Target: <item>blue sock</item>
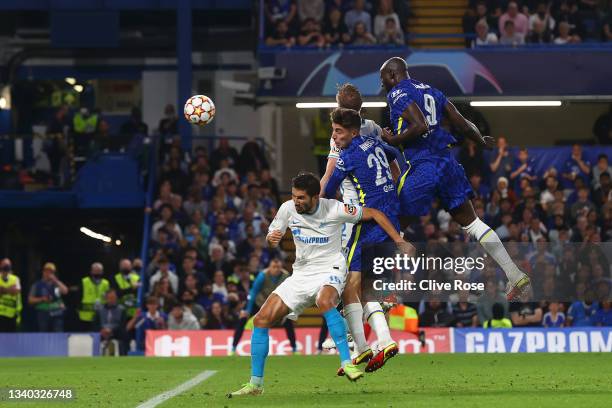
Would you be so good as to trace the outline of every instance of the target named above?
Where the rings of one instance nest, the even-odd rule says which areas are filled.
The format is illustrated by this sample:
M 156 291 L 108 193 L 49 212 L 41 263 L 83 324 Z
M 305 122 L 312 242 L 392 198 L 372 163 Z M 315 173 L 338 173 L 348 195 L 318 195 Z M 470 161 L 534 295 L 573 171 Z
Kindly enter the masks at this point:
M 339 352 L 342 366 L 351 363 L 350 351 L 348 346 L 346 324 L 344 320 L 337 309 L 333 308 L 322 314 L 328 325 L 329 332 L 336 345 L 336 347 Z
M 261 384 L 255 384 L 260 386 L 263 382 L 264 367 L 266 358 L 268 356 L 269 346 L 269 328 L 262 328 L 254 327 L 251 339 L 251 352 L 252 378 L 257 377 L 261 379 Z

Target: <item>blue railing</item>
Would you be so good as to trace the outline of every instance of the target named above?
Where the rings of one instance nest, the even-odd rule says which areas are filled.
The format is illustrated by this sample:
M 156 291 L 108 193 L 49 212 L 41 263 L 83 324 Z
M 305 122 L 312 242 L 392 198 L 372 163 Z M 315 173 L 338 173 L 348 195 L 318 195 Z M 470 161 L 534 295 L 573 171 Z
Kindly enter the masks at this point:
M 145 202 L 145 206 L 143 224 L 143 235 L 141 247 L 141 251 L 142 269 L 140 275 L 140 280 L 141 284 L 138 290 L 138 304 L 143 305 L 143 297 L 148 287 L 148 281 L 146 278 L 146 272 L 148 264 L 148 257 L 151 227 L 151 209 L 153 204 L 154 194 L 156 186 L 157 172 L 158 144 L 158 137 L 153 137 L 153 143 L 149 146 L 148 179 Z

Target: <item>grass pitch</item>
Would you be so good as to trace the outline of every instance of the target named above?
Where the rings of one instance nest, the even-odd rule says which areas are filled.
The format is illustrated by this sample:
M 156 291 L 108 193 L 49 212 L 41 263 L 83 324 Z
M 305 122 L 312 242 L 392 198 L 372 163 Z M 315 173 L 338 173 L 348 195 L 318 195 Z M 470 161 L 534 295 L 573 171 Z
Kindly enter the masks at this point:
M 157 395 L 174 388 L 205 370 L 216 370 L 216 374 L 189 390 L 162 403 L 161 407 L 408 407 L 556 407 L 612 407 L 612 353 L 577 354 L 466 354 L 402 355 L 395 357 L 380 371 L 370 374 L 355 384 L 335 375 L 338 364 L 337 356 L 301 356 L 269 357 L 266 367 L 265 393 L 261 396 L 227 399 L 224 394 L 237 389 L 250 378 L 249 357 L 199 358 L 22 358 L 0 359 L 0 387 L 45 388 L 73 388 L 77 398 L 71 402 L 0 402 L 0 406 L 20 408 L 48 406 L 85 407 L 134 407 Z

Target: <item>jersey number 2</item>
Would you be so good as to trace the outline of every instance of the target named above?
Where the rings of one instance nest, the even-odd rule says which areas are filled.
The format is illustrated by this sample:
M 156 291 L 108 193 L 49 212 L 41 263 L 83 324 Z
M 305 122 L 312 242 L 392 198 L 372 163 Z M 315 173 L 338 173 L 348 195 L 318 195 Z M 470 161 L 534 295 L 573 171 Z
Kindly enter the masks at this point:
M 392 176 L 389 168 L 389 164 L 387 158 L 383 149 L 379 146 L 375 148 L 374 153 L 369 154 L 367 161 L 368 167 L 372 168 L 376 165 L 377 174 L 375 183 L 377 187 L 386 184 L 388 180 L 392 180 Z M 383 167 L 386 174 L 386 176 L 383 176 Z

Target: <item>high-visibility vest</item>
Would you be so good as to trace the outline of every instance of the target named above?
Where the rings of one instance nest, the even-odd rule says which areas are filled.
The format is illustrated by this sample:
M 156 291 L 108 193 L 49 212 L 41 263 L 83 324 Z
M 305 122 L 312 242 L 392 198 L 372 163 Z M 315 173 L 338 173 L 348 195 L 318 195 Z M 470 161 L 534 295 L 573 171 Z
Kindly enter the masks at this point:
M 127 280 L 122 273 L 117 273 L 114 277 L 118 287 L 122 291 L 130 290 L 133 288 L 132 285 L 138 283 L 140 279 L 139 275 L 133 272 L 129 272 Z M 119 300 L 121 305 L 123 305 L 126 310 L 127 317 L 131 317 L 135 314 L 137 307 L 137 302 L 136 293 L 132 292 L 123 293 Z
M 81 303 L 81 307 L 79 311 L 79 317 L 81 321 L 92 322 L 95 316 L 96 304 L 104 304 L 105 300 L 104 296 L 110 287 L 109 280 L 102 278 L 100 282 L 97 286 L 89 276 L 82 279 L 82 287 L 83 293 Z
M 389 328 L 391 329 L 404 331 L 414 333 L 418 333 L 418 315 L 415 309 L 401 304 L 399 304 L 391 308 L 389 312 Z
M 503 319 L 491 319 L 484 322 L 483 327 L 486 328 L 513 328 L 512 323 L 510 319 L 506 318 L 501 318 Z
M 20 307 L 19 303 L 20 293 L 14 294 L 3 293 L 5 294 L 0 295 L 0 316 L 8 318 L 13 318 L 18 317 Z M 6 282 L 4 279 L 0 278 L 0 287 L 5 288 L 9 288 L 19 283 L 17 276 L 12 274 L 8 274 L 8 278 Z
M 73 125 L 75 133 L 91 133 L 95 132 L 97 127 L 98 121 L 98 114 L 93 114 L 86 118 L 80 113 L 76 113 L 73 119 Z

